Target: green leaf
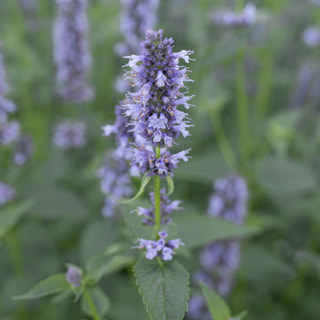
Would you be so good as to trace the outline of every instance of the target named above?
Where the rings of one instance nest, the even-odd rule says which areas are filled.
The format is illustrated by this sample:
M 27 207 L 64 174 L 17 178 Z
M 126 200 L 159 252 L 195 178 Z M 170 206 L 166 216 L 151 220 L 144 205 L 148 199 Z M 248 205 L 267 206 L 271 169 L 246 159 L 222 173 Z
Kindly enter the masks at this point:
M 92 257 L 99 254 L 105 250 L 105 249 L 113 244 L 118 236 L 119 229 L 117 224 L 115 222 L 104 219 L 102 217 L 94 221 L 89 224 L 81 235 L 80 248 L 80 253 L 81 261 L 83 265 Z
M 236 316 L 233 316 L 232 319 L 237 320 L 243 320 L 246 316 L 248 313 L 247 311 L 243 311 L 243 312 Z
M 103 254 L 92 257 L 87 264 L 87 277 L 88 281 L 92 281 L 97 282 L 104 276 L 111 273 L 115 272 L 134 263 L 135 259 L 133 256 L 125 255 L 110 256 L 109 254 Z
M 187 309 L 187 303 L 189 296 L 189 274 L 181 264 L 176 261 L 164 263 L 161 267 L 156 261 L 149 261 L 143 258 L 134 266 L 134 274 L 136 278 L 140 294 L 142 295 L 143 301 L 150 316 L 151 320 L 182 320 Z
M 166 181 L 167 179 L 168 188 L 168 192 L 167 194 L 168 196 L 172 194 L 174 190 L 174 182 L 171 176 L 167 176 Z
M 214 180 L 228 173 L 230 169 L 227 164 L 221 153 L 215 151 L 213 152 L 211 151 L 206 153 L 200 154 L 192 154 L 192 161 L 185 162 L 181 162 L 178 167 L 175 171 L 175 178 L 188 181 L 197 182 L 203 184 L 209 184 L 211 185 Z
M 94 288 L 87 289 L 87 293 L 90 297 L 95 308 L 99 316 L 105 316 L 109 310 L 110 306 L 110 301 L 107 295 L 98 287 L 92 287 Z M 86 297 L 86 295 L 85 294 L 82 298 L 81 303 L 81 308 L 82 312 L 91 317 L 94 317 L 94 315 Z
M 65 274 L 57 274 L 49 277 L 43 280 L 26 293 L 22 295 L 16 296 L 12 299 L 17 300 L 34 299 L 42 297 L 63 291 L 70 290 L 70 286 L 68 282 L 67 283 Z
M 295 195 L 315 190 L 317 190 L 314 174 L 307 165 L 290 158 L 285 158 L 269 157 L 266 161 L 258 177 L 261 185 L 269 194 L 278 196 L 291 195 Z
M 177 226 L 178 230 L 178 237 L 181 238 L 188 248 L 192 248 L 199 247 L 207 243 L 214 241 L 238 237 L 250 236 L 258 233 L 259 231 L 258 227 L 247 226 L 243 226 L 237 225 L 227 221 L 220 219 L 211 217 L 207 215 L 202 214 L 186 213 L 188 214 L 176 215 L 173 219 Z
M 94 288 L 87 289 L 87 293 L 90 297 L 95 307 L 97 312 L 101 317 L 106 315 L 110 307 L 110 301 L 107 295 L 98 287 L 92 287 Z M 81 301 L 81 308 L 82 312 L 91 317 L 95 316 L 94 315 L 86 298 L 86 294 L 84 294 Z
M 23 203 L 5 208 L 0 211 L 0 238 L 2 238 L 9 232 L 11 228 L 15 226 L 23 215 L 24 215 L 31 209 L 35 202 L 34 200 L 29 200 L 25 202 L 23 202 Z
M 213 319 L 216 320 L 230 320 L 231 316 L 231 314 L 230 310 L 228 306 L 223 299 L 212 290 L 210 289 L 205 285 L 201 282 L 199 283 L 206 301 L 208 307 Z
M 143 193 L 151 178 L 152 177 L 148 175 L 148 171 L 147 174 L 146 172 L 142 178 L 140 188 L 138 192 L 133 198 L 125 200 L 117 201 L 120 203 L 124 204 L 132 202 L 139 198 Z

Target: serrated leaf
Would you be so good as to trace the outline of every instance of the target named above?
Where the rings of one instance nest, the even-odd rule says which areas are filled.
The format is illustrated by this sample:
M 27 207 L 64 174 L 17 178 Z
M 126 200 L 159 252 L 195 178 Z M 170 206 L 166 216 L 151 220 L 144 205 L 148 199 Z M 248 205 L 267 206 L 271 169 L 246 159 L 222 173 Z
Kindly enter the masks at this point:
M 172 194 L 174 190 L 174 182 L 171 176 L 167 176 L 166 181 L 167 179 L 168 188 L 168 192 L 167 194 L 168 196 Z
M 86 300 L 86 295 L 89 295 L 93 303 L 98 314 L 102 317 L 106 315 L 110 307 L 110 301 L 107 295 L 98 287 L 92 287 L 94 288 L 87 289 L 87 291 L 83 296 L 81 300 L 81 308 L 82 312 L 91 317 L 94 317 L 94 315 L 89 304 L 87 298 Z
M 34 200 L 29 200 L 20 204 L 1 209 L 0 214 L 0 238 L 4 237 L 16 223 L 18 223 L 19 219 L 24 215 L 31 209 L 35 202 Z
M 125 199 L 123 200 L 117 201 L 122 204 L 126 204 L 134 201 L 140 197 L 143 193 L 151 178 L 152 177 L 148 175 L 148 171 L 147 174 L 146 172 L 142 178 L 140 188 L 136 195 L 133 198 L 125 200 Z
M 87 277 L 88 281 L 92 281 L 97 282 L 104 276 L 111 273 L 115 272 L 134 263 L 135 259 L 133 256 L 127 255 L 123 255 L 111 256 L 108 254 L 103 254 L 92 257 L 87 264 Z
M 149 261 L 144 258 L 139 261 L 133 268 L 140 294 L 142 295 L 143 301 L 150 316 L 151 320 L 182 320 L 187 309 L 187 303 L 189 296 L 189 274 L 181 264 L 176 261 L 165 263 L 161 266 L 155 261 Z
M 43 280 L 26 293 L 22 295 L 16 296 L 12 299 L 17 300 L 34 299 L 42 297 L 63 291 L 70 290 L 70 286 L 68 282 L 67 283 L 65 274 L 57 274 L 49 277 Z
M 223 299 L 212 290 L 207 287 L 204 283 L 200 282 L 200 286 L 203 294 L 205 298 L 208 308 L 214 320 L 230 320 L 231 316 L 231 314 L 230 310 L 228 306 Z
M 247 311 L 243 311 L 243 312 L 236 316 L 233 316 L 232 319 L 237 320 L 243 320 L 246 316 L 248 313 Z
M 174 222 L 176 223 L 178 230 L 178 237 L 181 238 L 188 248 L 192 248 L 199 247 L 209 242 L 232 238 L 236 238 L 240 237 L 249 236 L 259 233 L 259 228 L 251 226 L 240 226 L 224 220 L 216 218 L 214 218 L 204 214 L 199 214 L 189 213 L 178 216 L 178 215 L 174 217 Z

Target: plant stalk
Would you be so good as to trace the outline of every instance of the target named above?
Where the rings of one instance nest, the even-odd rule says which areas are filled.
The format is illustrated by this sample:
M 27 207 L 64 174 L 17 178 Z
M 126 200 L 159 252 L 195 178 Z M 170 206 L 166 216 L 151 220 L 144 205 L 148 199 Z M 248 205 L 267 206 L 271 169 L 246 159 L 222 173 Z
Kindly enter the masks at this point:
M 161 180 L 160 176 L 156 175 L 155 176 L 155 220 L 155 226 L 156 238 L 158 235 L 159 230 L 160 232 L 161 222 L 161 200 L 160 196 Z M 160 147 L 157 147 L 156 150 L 156 157 L 157 159 L 160 158 Z
M 86 300 L 93 315 L 93 319 L 96 320 L 101 320 L 99 315 L 94 304 L 92 299 L 89 293 L 85 287 L 84 292 L 84 296 Z

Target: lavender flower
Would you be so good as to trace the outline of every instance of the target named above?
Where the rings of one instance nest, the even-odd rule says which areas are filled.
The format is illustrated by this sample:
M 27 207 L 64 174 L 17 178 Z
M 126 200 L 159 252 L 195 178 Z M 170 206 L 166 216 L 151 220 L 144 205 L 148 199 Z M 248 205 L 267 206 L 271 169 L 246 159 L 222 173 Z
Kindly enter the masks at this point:
M 169 236 L 166 231 L 159 231 L 161 224 L 168 224 L 171 220 L 169 216 L 173 210 L 179 210 L 180 201 L 171 202 L 165 194 L 165 190 L 160 191 L 160 177 L 172 176 L 175 169 L 180 160 L 187 161 L 190 149 L 172 155 L 167 148 L 172 147 L 179 135 L 185 137 L 189 135 L 188 127 L 191 127 L 187 113 L 178 109 L 179 106 L 183 106 L 187 109 L 192 105 L 188 103 L 192 97 L 181 91 L 185 82 L 191 81 L 187 75 L 188 69 L 179 65 L 179 60 L 183 59 L 188 64 L 192 51 L 183 50 L 179 52 L 173 52 L 173 38 L 163 38 L 161 30 L 157 31 L 147 30 L 146 35 L 146 40 L 141 43 L 141 54 L 128 56 L 129 61 L 126 65 L 127 69 L 125 75 L 126 79 L 131 80 L 133 87 L 136 87 L 136 91 L 127 93 L 127 99 L 121 106 L 122 113 L 118 114 L 116 123 L 112 126 L 108 125 L 103 128 L 106 136 L 113 132 L 123 139 L 125 147 L 130 147 L 129 157 L 133 167 L 150 176 L 156 174 L 157 188 L 150 196 L 153 207 L 149 208 L 139 207 L 135 212 L 144 217 L 143 224 L 154 225 L 157 233 L 156 240 L 139 239 L 137 249 L 146 248 L 146 258 L 151 260 L 159 256 L 163 261 L 172 260 L 175 250 L 184 243 L 179 239 L 166 241 L 165 238 Z M 128 145 L 128 133 L 132 134 L 131 138 L 132 142 Z M 124 132 L 120 128 L 125 128 Z
M 11 101 L 6 99 L 5 96 L 10 90 L 10 88 L 6 80 L 6 73 L 3 61 L 3 57 L 0 51 L 0 124 L 1 123 L 3 123 L 7 121 L 8 114 L 16 111 L 16 107 L 14 103 Z M 0 49 L 1 51 L 1 42 L 0 44 Z
M 124 159 L 118 157 L 118 156 L 114 151 L 107 154 L 104 162 L 103 166 L 98 170 L 97 175 L 101 180 L 101 189 L 107 196 L 105 199 L 105 203 L 104 207 L 102 211 L 103 216 L 108 217 L 115 217 L 115 212 L 119 205 L 117 201 L 121 199 L 126 197 L 131 196 L 132 192 L 131 183 L 128 173 L 128 167 Z
M 83 147 L 86 143 L 86 125 L 82 122 L 73 122 L 69 120 L 66 120 L 56 125 L 53 139 L 53 143 L 58 147 L 64 149 L 79 148 Z
M 14 198 L 16 193 L 14 188 L 0 181 L 0 206 L 2 206 L 10 201 Z
M 240 245 L 239 240 L 235 239 L 221 241 L 207 244 L 200 252 L 200 265 L 203 268 L 194 275 L 194 280 L 198 281 L 201 280 L 209 287 L 216 290 L 221 296 L 227 296 L 230 292 L 233 282 L 233 275 L 238 267 L 240 256 Z M 243 224 L 247 211 L 248 192 L 245 181 L 240 177 L 232 176 L 226 179 L 217 179 L 214 184 L 215 194 L 210 198 L 208 212 L 210 216 L 220 218 L 238 224 Z
M 154 258 L 159 257 L 163 260 L 166 261 L 172 260 L 173 256 L 176 252 L 174 250 L 178 249 L 181 245 L 185 245 L 184 244 L 180 239 L 176 239 L 167 241 L 165 240 L 168 236 L 168 233 L 165 231 L 160 231 L 159 233 L 158 231 L 159 239 L 160 240 L 155 241 L 142 239 L 142 238 L 138 240 L 138 246 L 134 247 L 139 249 L 146 248 L 147 250 L 145 257 L 149 260 L 153 260 Z
M 161 224 L 167 224 L 173 220 L 169 217 L 172 211 L 182 209 L 182 208 L 178 206 L 181 204 L 181 201 L 177 200 L 170 202 L 169 197 L 165 194 L 167 190 L 163 189 L 162 188 L 160 197 L 161 201 Z M 141 207 L 136 208 L 138 209 L 132 211 L 132 212 L 136 212 L 139 216 L 143 216 L 144 217 L 143 222 L 143 224 L 150 225 L 154 225 L 155 220 L 155 216 L 154 212 L 155 210 L 154 206 L 155 202 L 154 196 L 156 195 L 152 191 L 149 195 L 151 201 L 153 205 L 153 207 L 149 208 L 149 209 Z
M 120 18 L 121 24 L 121 31 L 124 37 L 125 41 L 124 43 L 118 43 L 115 48 L 115 51 L 121 56 L 129 54 L 137 51 L 139 47 L 139 43 L 143 40 L 145 33 L 148 29 L 152 29 L 155 25 L 157 20 L 157 11 L 159 3 L 159 0 L 121 0 L 123 7 Z
M 230 10 L 214 11 L 210 14 L 210 19 L 214 24 L 222 26 L 233 27 L 251 26 L 252 25 L 256 22 L 256 8 L 254 4 L 250 3 L 247 3 L 240 14 Z
M 6 122 L 0 123 L 0 143 L 4 145 L 8 145 L 18 140 L 20 133 L 20 126 L 18 122 L 14 121 L 10 121 Z
M 320 30 L 317 26 L 313 26 L 306 29 L 303 34 L 302 38 L 305 44 L 309 47 L 316 47 L 320 45 Z
M 66 278 L 67 282 L 74 286 L 74 287 L 78 287 L 81 286 L 82 280 L 82 273 L 80 269 L 76 267 L 70 265 L 69 267 L 68 265 L 68 269 L 66 273 Z
M 192 297 L 191 297 L 189 301 L 189 306 L 187 314 L 187 318 L 189 319 L 193 319 L 198 320 L 198 319 L 205 320 L 211 320 L 212 318 L 207 308 L 205 299 L 200 295 L 196 295 Z
M 87 0 L 56 0 L 59 11 L 54 30 L 54 57 L 57 68 L 57 73 L 56 77 L 57 85 L 57 90 L 61 97 L 67 100 L 76 103 L 80 103 L 93 99 L 93 92 L 87 83 L 87 74 L 92 63 L 92 59 L 88 47 L 87 35 L 88 33 L 88 24 L 86 14 Z
M 34 152 L 34 145 L 33 141 L 32 136 L 24 134 L 26 135 L 21 136 L 17 142 L 15 149 L 15 152 L 13 157 L 13 161 L 16 165 L 20 166 L 23 165 L 30 159 Z
M 126 77 L 132 80 L 133 86 L 139 87 L 137 91 L 133 93 L 128 93 L 128 102 L 124 107 L 124 114 L 132 120 L 129 123 L 131 130 L 144 138 L 149 143 L 145 146 L 140 146 L 136 144 L 132 151 L 132 162 L 138 165 L 142 172 L 149 172 L 150 176 L 156 174 L 162 176 L 173 175 L 173 171 L 180 160 L 188 161 L 187 155 L 189 150 L 183 151 L 177 154 L 172 154 L 166 149 L 173 145 L 175 140 L 181 135 L 185 137 L 189 135 L 188 127 L 190 127 L 189 120 L 185 112 L 178 110 L 178 106 L 183 105 L 187 110 L 190 106 L 189 101 L 192 97 L 184 95 L 180 90 L 184 86 L 184 82 L 191 81 L 187 75 L 188 68 L 179 66 L 179 60 L 183 59 L 187 64 L 190 60 L 189 55 L 193 52 L 184 50 L 177 52 L 172 52 L 173 38 L 162 38 L 162 30 L 156 31 L 150 30 L 146 32 L 146 41 L 142 42 L 141 47 L 141 56 L 134 55 L 127 57 L 130 60 L 126 66 L 130 68 L 126 73 Z M 156 159 L 155 153 L 152 146 L 161 147 L 161 157 Z

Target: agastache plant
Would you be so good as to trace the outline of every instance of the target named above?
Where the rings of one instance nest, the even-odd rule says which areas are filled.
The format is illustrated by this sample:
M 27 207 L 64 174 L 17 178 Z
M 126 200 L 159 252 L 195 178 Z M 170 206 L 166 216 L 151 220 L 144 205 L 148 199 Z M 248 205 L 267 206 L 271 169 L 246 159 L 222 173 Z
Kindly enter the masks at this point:
M 206 284 L 209 288 L 216 290 L 220 295 L 225 297 L 229 295 L 233 281 L 233 276 L 238 266 L 240 258 L 240 243 L 238 239 L 229 239 L 221 241 L 207 244 L 200 252 L 200 260 L 201 270 L 195 273 L 193 277 L 195 282 L 201 281 Z M 243 224 L 247 212 L 248 190 L 244 179 L 238 176 L 230 176 L 232 177 L 221 179 L 217 179 L 214 184 L 215 193 L 210 197 L 208 210 L 208 214 L 213 217 L 220 218 L 234 223 L 239 225 Z M 189 305 L 188 318 L 193 319 L 210 319 L 210 314 L 207 309 L 205 301 L 200 295 L 196 295 L 190 299 Z
M 56 0 L 58 7 L 58 16 L 54 28 L 54 58 L 57 68 L 56 80 L 57 84 L 57 91 L 62 98 L 73 103 L 79 103 L 88 101 L 93 98 L 93 92 L 87 83 L 87 76 L 92 60 L 88 45 L 88 41 L 87 37 L 88 31 L 88 24 L 86 14 L 87 0 Z
M 172 177 L 177 164 L 182 160 L 187 161 L 190 149 L 173 154 L 168 150 L 179 136 L 185 137 L 189 135 L 189 119 L 186 113 L 177 108 L 183 105 L 187 110 L 190 106 L 189 101 L 193 96 L 185 96 L 186 92 L 182 92 L 185 82 L 192 81 L 187 77 L 188 68 L 179 66 L 179 60 L 183 59 L 187 64 L 191 60 L 190 55 L 194 52 L 184 50 L 177 52 L 173 52 L 173 38 L 163 38 L 162 30 L 157 31 L 147 30 L 146 35 L 146 40 L 141 43 L 141 54 L 128 56 L 129 62 L 125 65 L 128 69 L 125 75 L 127 79 L 131 80 L 132 84 L 138 90 L 127 93 L 127 103 L 123 106 L 124 114 L 130 119 L 128 125 L 131 131 L 143 138 L 143 143 L 136 141 L 131 145 L 131 163 L 137 166 L 147 179 L 154 175 L 155 187 L 151 196 L 154 207 L 152 209 L 138 208 L 136 212 L 145 217 L 144 223 L 154 225 L 156 240 L 139 239 L 137 248 L 146 248 L 146 258 L 150 260 L 159 257 L 164 260 L 171 260 L 175 250 L 183 243 L 178 239 L 172 240 L 174 245 L 165 240 L 168 236 L 167 232 L 161 229 L 161 225 L 170 221 L 168 215 L 172 210 L 177 209 L 180 202 L 169 202 L 161 188 L 161 178 Z
M 125 40 L 115 45 L 115 52 L 121 56 L 131 54 L 138 51 L 140 42 L 144 39 L 145 32 L 149 29 L 153 29 L 155 27 L 157 20 L 157 13 L 159 4 L 159 0 L 122 0 L 122 10 L 120 16 L 120 26 L 121 32 Z M 129 82 L 122 77 L 118 77 L 115 84 L 115 89 L 120 93 L 126 93 L 129 89 Z

